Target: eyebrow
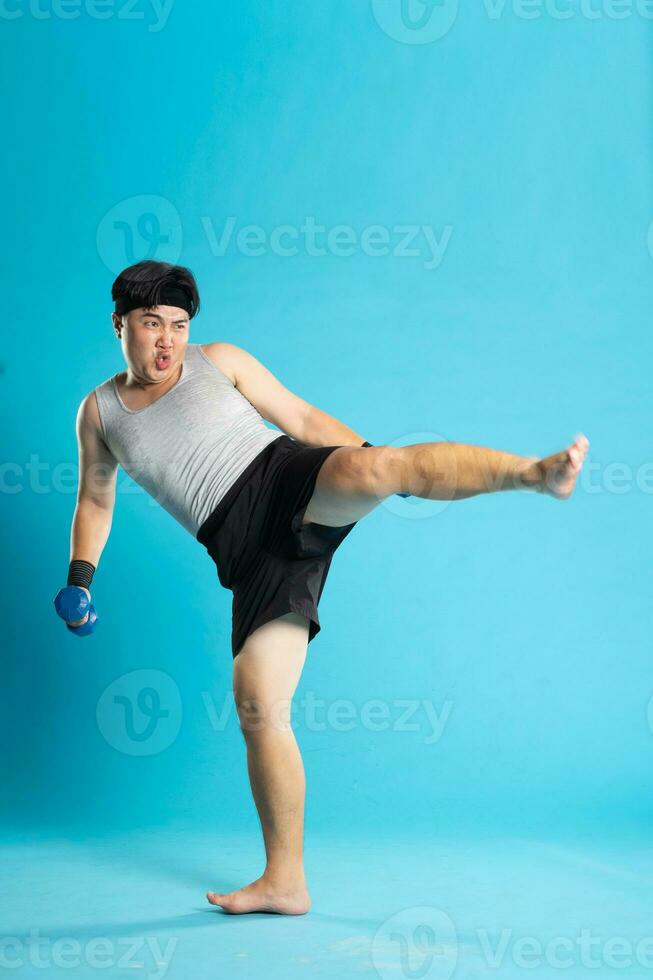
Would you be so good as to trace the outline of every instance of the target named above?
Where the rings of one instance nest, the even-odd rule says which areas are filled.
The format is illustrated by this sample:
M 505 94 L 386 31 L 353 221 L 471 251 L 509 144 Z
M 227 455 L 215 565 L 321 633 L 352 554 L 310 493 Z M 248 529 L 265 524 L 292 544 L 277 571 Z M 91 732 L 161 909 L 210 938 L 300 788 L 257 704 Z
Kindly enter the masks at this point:
M 158 314 L 149 312 L 145 312 L 139 315 L 143 318 L 149 318 L 153 317 L 159 319 L 164 319 Z M 188 322 L 190 317 L 186 316 L 186 317 L 178 318 L 173 322 Z

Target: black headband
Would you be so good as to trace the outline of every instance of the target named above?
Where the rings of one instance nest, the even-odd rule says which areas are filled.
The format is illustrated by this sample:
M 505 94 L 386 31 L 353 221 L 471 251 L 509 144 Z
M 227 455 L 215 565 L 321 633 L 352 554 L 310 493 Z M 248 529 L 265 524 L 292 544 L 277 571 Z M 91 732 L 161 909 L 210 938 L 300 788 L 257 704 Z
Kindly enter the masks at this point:
M 192 302 L 185 290 L 172 286 L 164 286 L 160 293 L 157 305 L 163 305 L 176 307 L 184 309 L 190 316 L 192 313 Z M 134 298 L 127 296 L 121 296 L 115 302 L 115 312 L 119 315 L 123 315 L 135 309 L 144 307 L 143 299 Z

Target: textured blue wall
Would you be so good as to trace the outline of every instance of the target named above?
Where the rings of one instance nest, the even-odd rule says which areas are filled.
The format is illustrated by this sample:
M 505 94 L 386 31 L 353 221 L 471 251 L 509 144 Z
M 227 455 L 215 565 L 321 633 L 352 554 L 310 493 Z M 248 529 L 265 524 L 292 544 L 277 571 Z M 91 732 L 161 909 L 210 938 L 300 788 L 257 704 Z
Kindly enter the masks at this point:
M 205 551 L 121 472 L 113 530 L 93 584 L 102 627 L 89 641 L 70 637 L 54 615 L 51 599 L 65 579 L 76 484 L 75 413 L 84 394 L 124 366 L 110 323 L 110 284 L 121 267 L 145 257 L 179 261 L 195 270 L 204 302 L 191 341 L 230 340 L 257 355 L 286 385 L 377 444 L 449 439 L 542 456 L 562 448 L 578 430 L 591 438 L 590 458 L 571 502 L 507 493 L 444 505 L 394 498 L 361 522 L 336 555 L 320 608 L 323 631 L 311 645 L 297 700 L 297 729 L 308 776 L 307 828 L 461 829 L 610 828 L 650 821 L 652 740 L 647 711 L 653 688 L 650 665 L 651 441 L 651 170 L 650 23 L 643 5 L 579 4 L 404 4 L 392 0 L 324 2 L 241 0 L 236 4 L 53 4 L 5 4 L 2 75 L 14 94 L 5 107 L 3 267 L 7 275 L 0 383 L 4 396 L 2 491 L 4 656 L 1 717 L 7 821 L 140 827 L 180 819 L 226 827 L 257 827 L 231 699 L 230 602 Z

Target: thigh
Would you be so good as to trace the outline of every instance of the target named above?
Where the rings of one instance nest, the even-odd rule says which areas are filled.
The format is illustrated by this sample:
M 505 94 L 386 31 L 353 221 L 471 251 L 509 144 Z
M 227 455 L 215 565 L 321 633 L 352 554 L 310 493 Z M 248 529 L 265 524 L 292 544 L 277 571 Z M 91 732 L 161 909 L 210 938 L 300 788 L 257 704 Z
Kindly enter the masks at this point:
M 395 447 L 381 446 L 377 447 L 339 447 L 330 454 L 320 468 L 313 492 L 301 522 L 307 524 L 312 522 L 333 527 L 337 527 L 358 521 L 376 508 L 382 501 L 400 488 L 399 476 L 401 463 Z
M 301 676 L 307 653 L 308 635 L 308 619 L 295 613 L 288 613 L 262 625 L 249 635 L 233 662 L 233 686 L 235 702 L 242 723 L 245 716 L 251 723 L 258 718 L 269 720 L 272 715 L 280 724 L 286 716 L 289 705 Z

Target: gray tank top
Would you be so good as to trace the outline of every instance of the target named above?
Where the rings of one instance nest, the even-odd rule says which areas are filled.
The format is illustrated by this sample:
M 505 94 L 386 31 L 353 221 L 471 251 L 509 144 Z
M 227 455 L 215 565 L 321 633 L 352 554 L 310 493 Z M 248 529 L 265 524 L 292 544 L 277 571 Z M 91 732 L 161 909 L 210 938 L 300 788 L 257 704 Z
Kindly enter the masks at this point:
M 114 375 L 95 389 L 103 437 L 111 453 L 129 476 L 153 497 L 195 537 L 200 527 L 247 466 L 267 445 L 284 434 L 267 427 L 261 415 L 196 344 L 188 343 L 186 350 L 181 375 L 177 383 L 153 403 L 139 410 L 129 410 L 119 397 Z

